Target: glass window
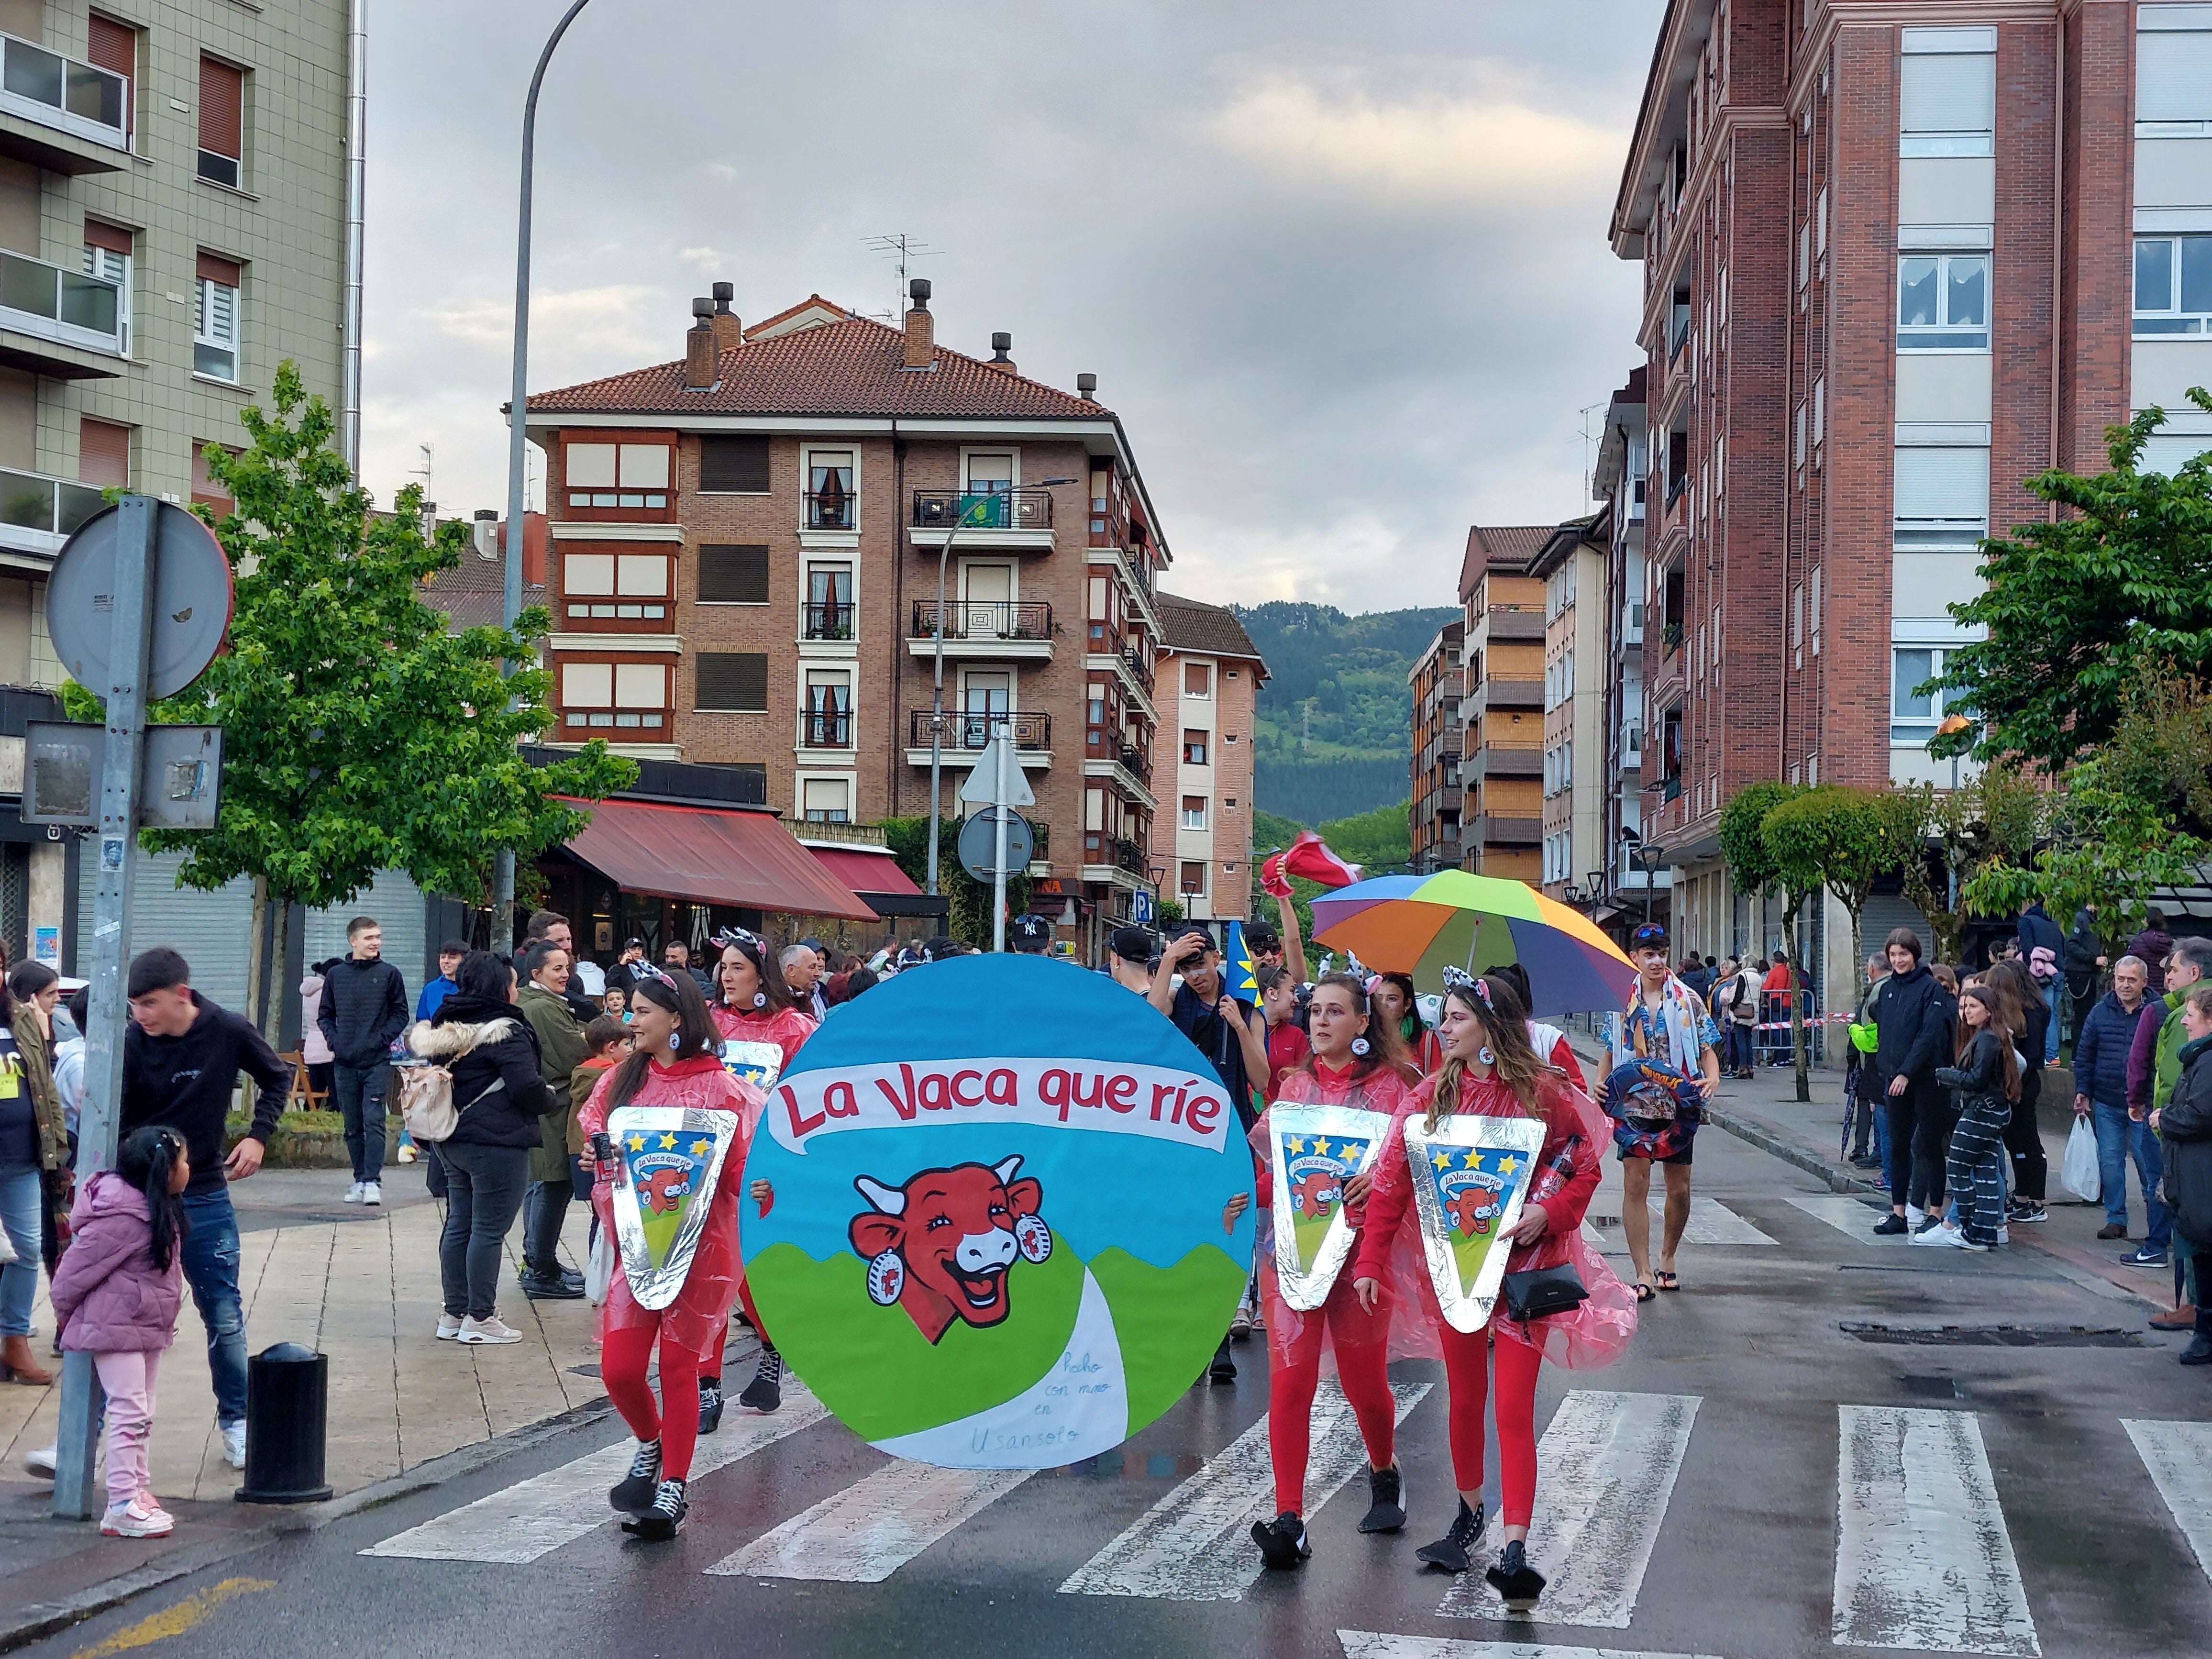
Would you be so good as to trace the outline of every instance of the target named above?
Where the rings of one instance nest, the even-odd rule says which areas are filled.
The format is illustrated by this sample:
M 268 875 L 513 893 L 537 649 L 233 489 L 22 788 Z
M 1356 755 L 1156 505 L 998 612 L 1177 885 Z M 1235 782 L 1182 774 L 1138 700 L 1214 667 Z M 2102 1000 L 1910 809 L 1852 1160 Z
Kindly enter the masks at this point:
M 194 373 L 233 383 L 239 379 L 239 295 L 237 288 L 205 277 L 198 282 L 194 347 Z
M 1942 693 L 1918 690 L 1927 682 L 1942 674 L 1949 652 L 1942 647 L 1902 646 L 1893 650 L 1893 705 L 1891 734 L 1893 742 L 1923 744 L 1931 738 L 1948 712 Z
M 1181 893 L 1185 896 L 1203 896 L 1206 890 L 1206 866 L 1204 860 L 1181 862 L 1179 886 Z
M 1192 729 L 1185 731 L 1183 739 L 1183 760 L 1185 763 L 1201 766 L 1207 763 L 1207 733 L 1201 730 Z
M 2134 334 L 2138 337 L 2167 335 L 2212 333 L 2212 235 L 2137 237 L 2135 246 Z
M 858 526 L 854 500 L 853 454 L 850 451 L 815 450 L 809 453 L 806 528 L 852 530 Z
M 1899 263 L 1899 306 L 1897 345 L 1899 350 L 1988 349 L 1990 256 L 1984 253 L 1901 255 Z
M 1204 830 L 1206 826 L 1206 799 L 1202 796 L 1183 796 L 1182 800 L 1181 827 L 1186 830 Z

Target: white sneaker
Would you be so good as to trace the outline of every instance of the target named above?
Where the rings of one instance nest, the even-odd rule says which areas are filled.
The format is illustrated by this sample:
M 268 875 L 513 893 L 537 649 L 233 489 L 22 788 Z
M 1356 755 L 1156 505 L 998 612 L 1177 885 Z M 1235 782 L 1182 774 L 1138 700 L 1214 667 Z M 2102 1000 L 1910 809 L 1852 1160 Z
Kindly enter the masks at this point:
M 1951 1247 L 1963 1242 L 1963 1235 L 1953 1224 L 1939 1222 L 1936 1225 L 1912 1234 L 1909 1241 L 1913 1246 Z
M 246 1462 L 246 1423 L 242 1419 L 235 1423 L 220 1425 L 222 1442 L 224 1460 L 231 1468 L 243 1470 Z
M 1917 1231 L 1925 1216 L 1925 1211 L 1907 1202 L 1904 1206 L 1905 1218 L 1909 1226 Z
M 365 1183 L 356 1180 L 349 1187 L 344 1195 L 343 1201 L 349 1204 L 358 1204 L 363 1200 Z
M 58 1444 L 33 1449 L 26 1454 L 23 1460 L 23 1467 L 27 1473 L 48 1480 L 55 1478 L 58 1462 Z
M 505 1324 L 495 1314 L 480 1321 L 472 1317 L 463 1320 L 455 1339 L 463 1344 L 477 1345 L 511 1344 L 521 1340 L 521 1333 Z
M 140 1539 L 166 1536 L 173 1529 L 173 1517 L 157 1505 L 148 1494 L 139 1493 L 128 1506 L 107 1509 L 100 1529 L 104 1536 Z
M 381 1201 L 380 1182 L 372 1181 L 362 1184 L 361 1201 L 365 1206 L 380 1206 Z
M 438 1340 L 453 1340 L 458 1339 L 465 1322 L 461 1316 L 441 1314 L 437 1325 L 435 1335 Z
M 1996 1243 L 2000 1244 L 2008 1244 L 2010 1241 L 2008 1226 L 2002 1224 L 1996 1231 Z

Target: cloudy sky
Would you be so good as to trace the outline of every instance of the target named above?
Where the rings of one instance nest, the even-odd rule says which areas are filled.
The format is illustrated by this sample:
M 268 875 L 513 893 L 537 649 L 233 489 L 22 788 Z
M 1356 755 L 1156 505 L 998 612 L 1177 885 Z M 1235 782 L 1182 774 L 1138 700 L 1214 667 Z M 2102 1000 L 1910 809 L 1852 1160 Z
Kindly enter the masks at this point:
M 1637 269 L 1613 258 L 1604 233 L 1663 0 L 1122 0 L 1109 8 L 1049 0 L 816 0 L 802 7 L 732 6 L 724 0 L 592 0 L 559 50 L 540 103 L 531 386 L 539 390 L 679 356 L 691 296 L 729 279 L 744 317 L 762 318 L 815 291 L 864 312 L 893 308 L 896 272 L 865 239 L 900 231 L 942 252 L 913 266 L 933 281 L 939 343 L 986 356 L 992 331 L 1010 330 L 1024 372 L 1066 388 L 1086 369 L 1127 423 L 1176 557 L 1173 588 L 1218 602 L 1305 598 L 1354 611 L 1450 602 L 1467 524 L 1553 521 L 1583 508 L 1588 416 L 1636 362 Z M 372 13 L 365 478 L 387 499 L 434 452 L 433 495 L 447 514 L 503 504 L 519 114 L 532 63 L 564 0 L 380 0 Z

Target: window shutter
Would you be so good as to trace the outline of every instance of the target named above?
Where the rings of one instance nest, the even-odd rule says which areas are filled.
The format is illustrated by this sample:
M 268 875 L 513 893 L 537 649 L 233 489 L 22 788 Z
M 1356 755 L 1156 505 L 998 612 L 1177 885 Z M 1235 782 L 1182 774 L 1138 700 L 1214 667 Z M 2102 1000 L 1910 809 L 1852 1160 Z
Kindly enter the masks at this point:
M 90 418 L 82 418 L 80 428 L 79 481 L 88 485 L 128 487 L 130 428 Z
M 702 544 L 698 550 L 697 599 L 702 602 L 763 604 L 769 602 L 769 547 L 764 544 Z
M 197 256 L 197 276 L 200 280 L 211 281 L 234 289 L 240 286 L 242 266 L 238 263 L 201 250 Z
M 697 659 L 696 708 L 706 712 L 767 712 L 768 657 L 763 653 L 700 653 Z
M 1980 447 L 1906 447 L 1895 450 L 1895 516 L 1898 520 L 1986 520 L 1990 491 L 1990 450 Z
M 2212 32 L 2146 32 L 2137 34 L 2136 119 L 2142 122 L 2188 121 L 2212 118 Z
M 134 250 L 134 235 L 130 230 L 88 217 L 85 222 L 82 239 L 85 245 L 102 249 L 128 257 Z
M 2153 434 L 2147 441 L 2136 466 L 2139 472 L 2173 476 L 2188 462 L 2212 447 L 2212 439 L 2203 434 Z
M 1994 131 L 1994 53 L 1907 55 L 1902 60 L 1902 127 L 1908 133 Z
M 701 440 L 700 491 L 719 493 L 766 493 L 769 490 L 769 440 L 765 436 L 738 435 L 708 435 Z
M 200 106 L 198 114 L 198 148 L 234 161 L 242 159 L 243 94 L 244 72 L 240 69 L 204 56 L 200 62 Z
M 95 66 L 127 77 L 135 77 L 137 33 L 131 27 L 95 13 L 89 15 L 87 58 Z

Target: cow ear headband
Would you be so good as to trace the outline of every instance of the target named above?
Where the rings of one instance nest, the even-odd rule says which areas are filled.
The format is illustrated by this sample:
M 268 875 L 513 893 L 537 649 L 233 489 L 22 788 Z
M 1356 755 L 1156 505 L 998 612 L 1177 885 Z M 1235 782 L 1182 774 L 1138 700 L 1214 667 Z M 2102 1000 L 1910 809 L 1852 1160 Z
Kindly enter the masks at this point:
M 1448 963 L 1442 970 L 1442 979 L 1447 992 L 1456 991 L 1479 998 L 1486 1007 L 1494 1009 L 1492 995 L 1486 981 Z

